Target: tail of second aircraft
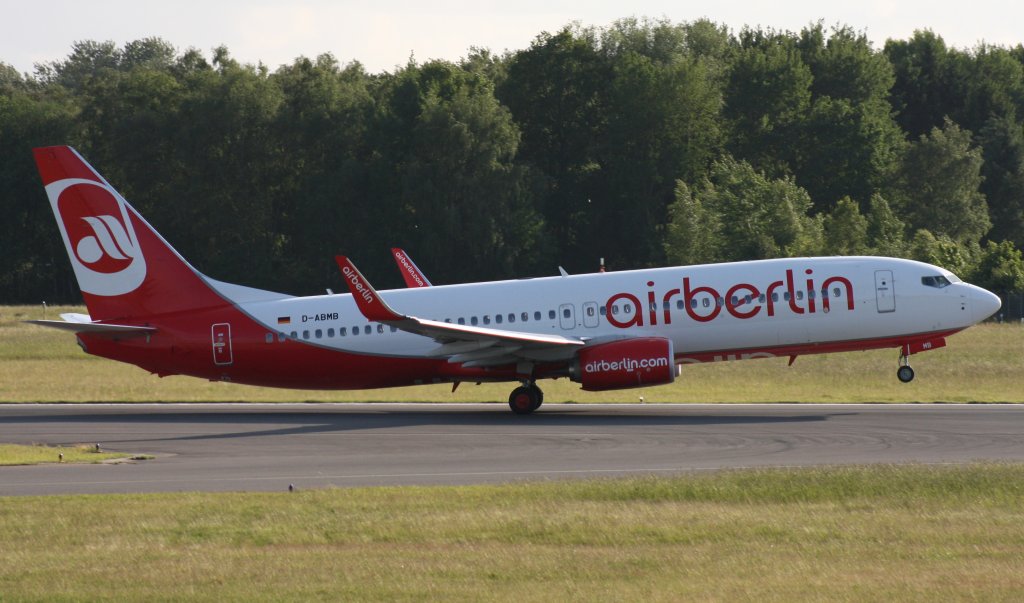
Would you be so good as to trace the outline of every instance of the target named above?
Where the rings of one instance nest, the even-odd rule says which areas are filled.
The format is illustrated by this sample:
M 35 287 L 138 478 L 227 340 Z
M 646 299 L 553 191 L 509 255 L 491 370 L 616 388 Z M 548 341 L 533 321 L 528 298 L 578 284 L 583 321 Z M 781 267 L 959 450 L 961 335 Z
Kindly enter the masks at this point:
M 191 266 L 136 212 L 120 194 L 71 147 L 56 146 L 34 149 L 35 160 L 85 302 L 94 321 L 130 320 L 222 304 L 226 301 L 212 289 L 205 278 Z

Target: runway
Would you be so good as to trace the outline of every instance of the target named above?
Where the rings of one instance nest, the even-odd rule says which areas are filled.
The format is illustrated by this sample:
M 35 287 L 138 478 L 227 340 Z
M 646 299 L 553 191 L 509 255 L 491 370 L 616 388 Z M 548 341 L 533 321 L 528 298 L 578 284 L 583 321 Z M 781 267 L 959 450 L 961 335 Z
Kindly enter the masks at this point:
M 153 454 L 155 459 L 121 464 L 0 467 L 0 495 L 193 491 L 285 491 L 291 483 L 298 488 L 398 485 L 465 484 L 639 475 L 667 475 L 724 468 L 869 463 L 956 463 L 983 460 L 1024 461 L 1024 405 L 546 405 L 533 416 L 514 416 L 504 404 L 188 404 L 76 405 L 0 405 L 0 442 L 60 444 L 99 443 L 106 450 Z

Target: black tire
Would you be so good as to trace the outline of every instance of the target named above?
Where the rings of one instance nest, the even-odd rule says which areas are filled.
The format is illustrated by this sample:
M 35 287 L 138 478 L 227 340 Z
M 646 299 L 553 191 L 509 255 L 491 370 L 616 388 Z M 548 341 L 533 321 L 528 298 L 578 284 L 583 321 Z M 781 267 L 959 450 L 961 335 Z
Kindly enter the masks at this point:
M 528 386 L 533 391 L 536 398 L 536 401 L 532 410 L 536 410 L 543 404 L 544 396 L 543 392 L 536 384 L 532 384 Z
M 897 378 L 903 383 L 907 383 L 911 382 L 914 378 L 914 370 L 909 366 L 900 366 L 897 371 Z
M 525 386 L 521 386 L 514 389 L 510 395 L 509 400 L 509 406 L 513 413 L 520 415 L 532 414 L 540 405 L 540 400 L 537 395 L 538 389 L 535 387 Z

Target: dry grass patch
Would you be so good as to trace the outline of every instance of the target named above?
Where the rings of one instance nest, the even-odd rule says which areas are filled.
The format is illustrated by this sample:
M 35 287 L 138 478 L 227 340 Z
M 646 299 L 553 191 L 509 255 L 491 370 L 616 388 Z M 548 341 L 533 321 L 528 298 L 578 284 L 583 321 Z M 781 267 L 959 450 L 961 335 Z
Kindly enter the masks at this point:
M 0 444 L 0 465 L 22 465 L 52 463 L 97 463 L 114 459 L 127 458 L 124 453 L 97 452 L 95 445 L 61 446 L 29 445 Z

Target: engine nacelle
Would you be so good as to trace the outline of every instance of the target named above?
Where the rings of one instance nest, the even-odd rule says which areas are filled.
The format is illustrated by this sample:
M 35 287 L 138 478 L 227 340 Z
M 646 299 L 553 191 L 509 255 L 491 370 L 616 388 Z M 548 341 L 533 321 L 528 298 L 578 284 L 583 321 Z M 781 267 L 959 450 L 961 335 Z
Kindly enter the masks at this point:
M 676 374 L 673 345 L 669 339 L 652 337 L 619 340 L 581 348 L 570 370 L 571 381 L 582 383 L 582 390 L 593 391 L 632 388 L 672 383 Z

